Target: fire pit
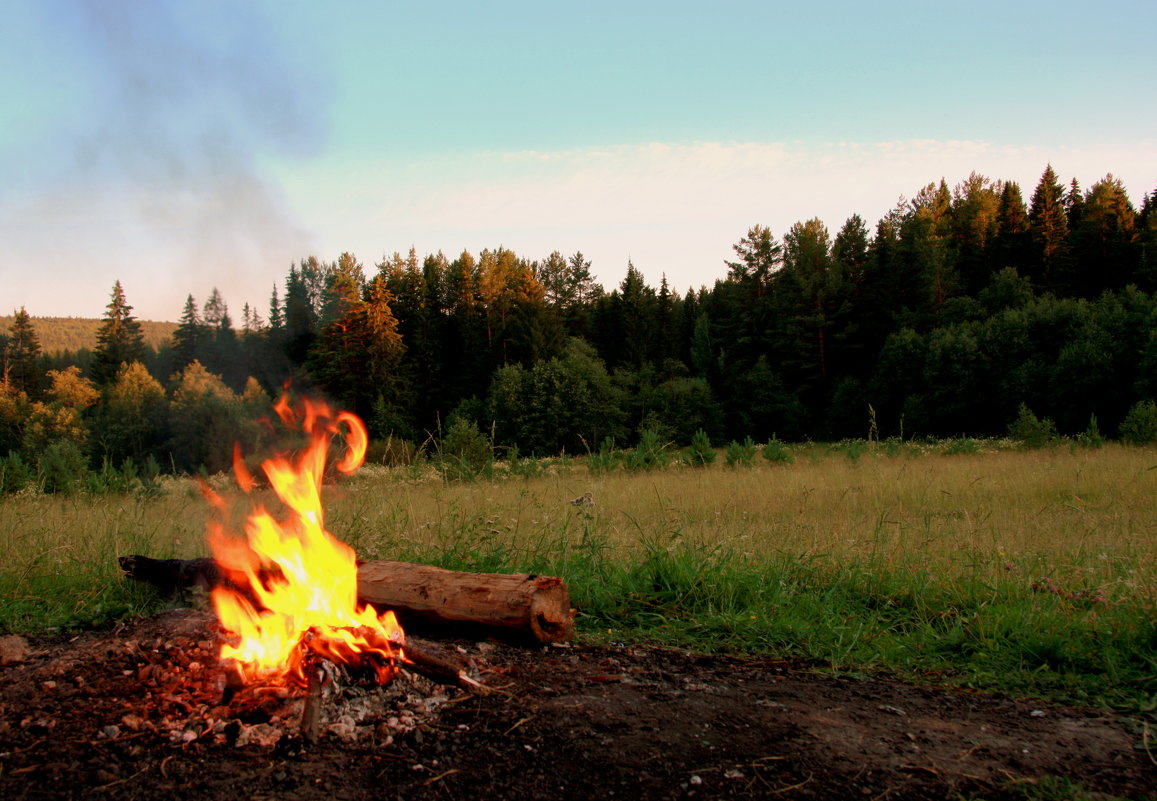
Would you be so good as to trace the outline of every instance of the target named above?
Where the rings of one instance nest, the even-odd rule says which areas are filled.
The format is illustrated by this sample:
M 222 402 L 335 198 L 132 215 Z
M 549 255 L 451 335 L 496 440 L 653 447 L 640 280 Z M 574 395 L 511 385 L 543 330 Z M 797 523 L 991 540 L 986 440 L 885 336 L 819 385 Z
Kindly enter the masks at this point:
M 372 700 L 400 674 L 420 675 L 437 683 L 485 692 L 468 659 L 408 640 L 391 606 L 396 606 L 419 624 L 435 621 L 486 625 L 531 635 L 540 642 L 568 639 L 574 626 L 566 585 L 558 578 L 523 575 L 469 574 L 395 562 L 358 563 L 354 551 L 325 529 L 321 492 L 333 441 L 345 446 L 333 469 L 348 474 L 361 465 L 368 437 L 359 418 L 304 398 L 294 406 L 286 395 L 274 406 L 281 426 L 306 436 L 304 447 L 264 459 L 260 472 L 282 511 L 276 516 L 258 499 L 259 484 L 236 449 L 233 468 L 242 499 L 248 502 L 242 533 L 229 528 L 236 502 L 203 485 L 203 491 L 217 513 L 207 535 L 214 557 L 200 560 L 155 560 L 140 555 L 120 558 L 127 575 L 171 589 L 198 584 L 208 590 L 221 632 L 218 659 L 225 673 L 220 704 L 299 709 L 300 733 L 306 741 L 315 744 L 324 727 L 348 737 L 366 717 L 381 713 Z

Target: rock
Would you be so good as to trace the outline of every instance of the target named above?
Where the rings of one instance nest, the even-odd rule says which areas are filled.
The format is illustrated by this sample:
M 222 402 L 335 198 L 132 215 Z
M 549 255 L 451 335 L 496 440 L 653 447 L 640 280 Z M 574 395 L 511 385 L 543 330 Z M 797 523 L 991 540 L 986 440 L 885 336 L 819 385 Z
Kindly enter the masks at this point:
M 26 639 L 18 635 L 0 636 L 0 666 L 5 666 L 21 664 L 27 659 L 29 652 L 29 646 Z

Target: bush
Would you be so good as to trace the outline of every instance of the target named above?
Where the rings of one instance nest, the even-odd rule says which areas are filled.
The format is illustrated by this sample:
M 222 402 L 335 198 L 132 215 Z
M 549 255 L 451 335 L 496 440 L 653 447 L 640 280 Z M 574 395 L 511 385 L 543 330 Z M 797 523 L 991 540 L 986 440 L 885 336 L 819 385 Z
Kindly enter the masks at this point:
M 1130 409 L 1120 427 L 1121 439 L 1128 443 L 1135 445 L 1145 445 L 1157 442 L 1157 404 L 1152 400 L 1144 400 L 1137 403 Z
M 85 457 L 78 445 L 70 440 L 60 440 L 49 445 L 41 454 L 39 459 L 37 481 L 42 491 L 48 493 L 71 493 L 83 488 L 88 484 L 89 472 Z
M 742 444 L 735 441 L 730 442 L 725 454 L 725 460 L 728 467 L 748 467 L 752 466 L 754 458 L 758 450 L 752 438 L 748 435 Z
M 625 468 L 632 471 L 640 471 L 665 468 L 670 459 L 667 444 L 656 430 L 652 428 L 646 428 L 641 432 L 639 442 L 635 448 L 623 454 L 623 463 Z
M 1080 446 L 1092 449 L 1097 449 L 1104 446 L 1105 441 L 1099 429 L 1097 418 L 1095 415 L 1090 415 L 1090 419 L 1086 430 L 1077 437 L 1077 441 Z
M 866 444 L 864 440 L 853 439 L 845 442 L 844 449 L 845 457 L 853 464 L 858 464 L 866 448 Z
M 1021 403 L 1018 409 L 1018 416 L 1008 428 L 1008 433 L 1011 438 L 1020 442 L 1025 448 L 1039 448 L 1054 444 L 1059 439 L 1055 424 L 1048 418 L 1038 419 L 1025 403 Z
M 602 441 L 597 451 L 588 453 L 588 470 L 593 473 L 603 473 L 613 471 L 618 463 L 619 457 L 615 450 L 614 437 L 607 436 Z
M 784 444 L 773 436 L 762 448 L 761 453 L 763 458 L 769 462 L 776 463 L 790 464 L 794 461 L 794 457 Z
M 442 441 L 439 456 L 439 469 L 446 480 L 475 478 L 490 471 L 493 461 L 493 454 L 489 440 L 479 429 L 476 423 L 461 417 L 455 417 L 451 421 L 445 437 Z
M 0 495 L 18 493 L 34 485 L 36 478 L 36 472 L 32 465 L 25 462 L 17 453 L 13 452 L 6 457 L 0 457 Z
M 959 437 L 951 440 L 943 452 L 947 455 L 954 455 L 975 454 L 980 453 L 981 449 L 980 443 L 975 439 L 967 437 Z
M 689 447 L 684 451 L 688 464 L 695 467 L 704 467 L 714 462 L 717 455 L 704 429 L 698 429 L 693 436 Z

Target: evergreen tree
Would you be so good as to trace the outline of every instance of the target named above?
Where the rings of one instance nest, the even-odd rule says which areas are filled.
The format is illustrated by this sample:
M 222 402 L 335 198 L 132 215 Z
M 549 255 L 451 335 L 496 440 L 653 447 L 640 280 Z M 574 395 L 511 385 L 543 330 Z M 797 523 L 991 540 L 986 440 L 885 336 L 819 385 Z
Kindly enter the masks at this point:
M 1034 252 L 1029 275 L 1038 291 L 1051 291 L 1057 294 L 1069 294 L 1072 289 L 1069 271 L 1068 223 L 1064 202 L 1064 192 L 1050 163 L 1042 175 L 1033 195 L 1029 211 L 1029 223 Z
M 280 301 L 276 284 L 274 284 L 272 291 L 269 308 L 268 321 L 269 328 L 274 331 L 281 331 L 285 324 L 284 317 L 284 311 Z
M 740 261 L 728 261 L 728 283 L 734 285 L 738 292 L 733 298 L 734 303 L 727 303 L 727 319 L 721 323 L 727 329 L 723 334 L 731 341 L 734 361 L 749 366 L 762 356 L 767 356 L 771 351 L 775 325 L 773 290 L 777 275 L 783 265 L 783 247 L 767 227 L 756 224 L 733 248 Z
M 1093 298 L 1106 288 L 1119 289 L 1132 281 L 1139 265 L 1140 251 L 1137 229 L 1137 215 L 1120 180 L 1110 175 L 1093 185 L 1083 203 L 1078 225 L 1072 233 L 1074 270 L 1074 291 L 1081 296 Z
M 1030 262 L 1030 248 L 1028 215 L 1019 186 L 1016 182 L 1005 182 L 1001 189 L 996 221 L 996 229 L 988 260 L 992 270 L 998 271 L 1006 267 L 1012 267 L 1023 275 Z
M 172 335 L 172 366 L 174 372 L 180 372 L 193 361 L 204 358 L 203 347 L 208 337 L 208 332 L 200 317 L 194 297 L 189 293 L 177 328 Z
M 8 391 L 25 392 L 31 400 L 38 400 L 45 383 L 45 371 L 41 364 L 41 345 L 29 314 L 23 306 L 15 312 L 8 337 L 2 352 L 4 359 L 2 380 L 7 385 Z
M 954 188 L 951 215 L 952 256 L 955 260 L 955 268 L 961 279 L 964 292 L 969 295 L 974 295 L 988 283 L 995 268 L 992 263 L 990 250 L 993 246 L 997 230 L 1001 198 L 999 186 L 980 174 L 974 172 Z
M 909 212 L 904 218 L 900 228 L 901 258 L 900 290 L 903 298 L 903 317 L 906 323 L 922 330 L 932 327 L 948 299 L 959 292 L 960 282 L 952 238 L 951 194 L 944 179 L 938 184 L 929 184 L 921 190 L 911 202 Z
M 140 324 L 131 313 L 133 307 L 128 304 L 119 279 L 115 283 L 102 323 L 97 332 L 97 347 L 93 352 L 92 377 L 98 386 L 104 386 L 114 381 L 122 364 L 144 360 L 146 351 Z

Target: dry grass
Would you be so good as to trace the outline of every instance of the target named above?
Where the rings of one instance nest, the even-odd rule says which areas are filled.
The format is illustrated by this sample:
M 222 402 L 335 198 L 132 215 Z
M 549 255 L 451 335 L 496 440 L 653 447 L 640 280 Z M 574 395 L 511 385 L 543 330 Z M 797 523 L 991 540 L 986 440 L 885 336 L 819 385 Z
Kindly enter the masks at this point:
M 760 559 L 785 553 L 838 560 L 856 559 L 891 568 L 911 568 L 994 579 L 1013 570 L 1086 584 L 1111 582 L 1127 595 L 1157 584 L 1157 451 L 1110 445 L 1097 450 L 1063 448 L 947 456 L 934 453 L 893 457 L 870 451 L 855 461 L 821 448 L 800 455 L 793 464 L 730 469 L 718 464 L 705 469 L 675 469 L 637 473 L 590 474 L 578 466 L 525 480 L 444 485 L 435 477 L 384 482 L 382 471 L 372 471 L 335 493 L 330 512 L 331 529 L 376 557 L 389 558 L 392 550 L 414 555 L 444 543 L 449 527 L 488 536 L 512 551 L 536 551 L 559 541 L 559 532 L 575 531 L 581 524 L 604 540 L 609 558 L 628 558 L 645 542 L 674 538 L 697 545 L 721 546 L 747 558 Z M 577 508 L 568 501 L 590 492 L 595 505 Z
M 795 463 L 673 468 L 648 472 L 589 472 L 583 460 L 554 463 L 534 476 L 445 484 L 434 471 L 370 467 L 326 491 L 327 527 L 364 557 L 409 560 L 473 570 L 548 572 L 568 579 L 586 636 L 662 640 L 693 648 L 769 651 L 832 665 L 947 674 L 973 686 L 1143 709 L 1157 690 L 1157 627 L 1157 450 L 1116 446 L 944 455 L 943 450 L 859 445 L 795 448 Z M 158 496 L 8 496 L 0 499 L 0 630 L 35 631 L 57 626 L 99 624 L 158 607 L 157 596 L 118 575 L 116 556 L 136 552 L 161 558 L 204 556 L 208 506 L 191 480 L 165 480 Z M 571 503 L 589 492 L 594 505 Z

